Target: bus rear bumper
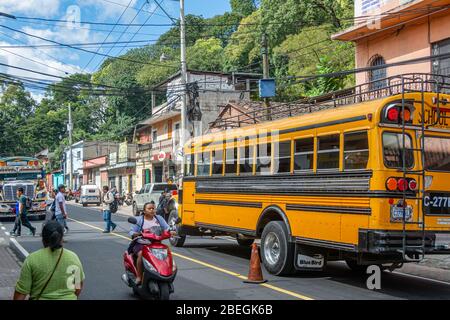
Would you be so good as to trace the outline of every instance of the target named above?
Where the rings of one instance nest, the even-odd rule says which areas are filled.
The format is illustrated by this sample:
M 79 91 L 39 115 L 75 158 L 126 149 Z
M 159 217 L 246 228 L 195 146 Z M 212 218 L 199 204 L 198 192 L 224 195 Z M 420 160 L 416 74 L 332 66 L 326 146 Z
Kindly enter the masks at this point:
M 362 253 L 381 254 L 393 254 L 403 252 L 403 232 L 400 230 L 360 230 L 359 232 L 358 251 Z M 426 254 L 450 254 L 450 232 L 441 232 L 425 231 L 424 244 Z M 413 254 L 418 252 L 422 248 L 423 231 L 406 231 L 405 236 L 406 252 Z

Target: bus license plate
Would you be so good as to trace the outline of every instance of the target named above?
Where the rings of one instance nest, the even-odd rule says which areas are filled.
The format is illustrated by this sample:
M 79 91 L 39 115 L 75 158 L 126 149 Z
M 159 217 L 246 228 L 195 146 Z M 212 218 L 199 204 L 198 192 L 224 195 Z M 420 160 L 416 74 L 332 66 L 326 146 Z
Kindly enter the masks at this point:
M 403 215 L 404 209 L 403 207 L 391 206 L 391 220 L 394 221 L 402 221 L 403 219 Z M 407 221 L 411 220 L 412 214 L 412 208 L 409 206 L 408 205 L 405 209 L 405 215 L 406 221 Z
M 424 200 L 424 205 L 425 213 L 429 215 L 450 215 L 450 194 L 446 193 L 430 193 L 425 195 Z

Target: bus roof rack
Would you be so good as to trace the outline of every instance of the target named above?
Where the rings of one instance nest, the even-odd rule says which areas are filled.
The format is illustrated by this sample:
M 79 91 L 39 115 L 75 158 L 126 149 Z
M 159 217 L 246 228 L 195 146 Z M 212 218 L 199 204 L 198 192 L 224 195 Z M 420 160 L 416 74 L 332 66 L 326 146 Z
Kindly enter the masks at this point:
M 249 125 L 298 115 L 308 113 L 374 100 L 399 94 L 415 92 L 423 92 L 450 93 L 450 76 L 437 74 L 423 73 L 410 73 L 389 77 L 366 83 L 350 88 L 325 94 L 320 96 L 310 97 L 288 103 L 272 102 L 270 107 L 264 107 L 262 102 L 252 102 L 236 103 L 230 102 L 227 106 L 237 110 L 239 114 L 228 117 L 223 117 L 228 110 L 225 109 L 221 112 L 216 120 L 210 123 L 210 129 L 224 129 L 237 128 Z

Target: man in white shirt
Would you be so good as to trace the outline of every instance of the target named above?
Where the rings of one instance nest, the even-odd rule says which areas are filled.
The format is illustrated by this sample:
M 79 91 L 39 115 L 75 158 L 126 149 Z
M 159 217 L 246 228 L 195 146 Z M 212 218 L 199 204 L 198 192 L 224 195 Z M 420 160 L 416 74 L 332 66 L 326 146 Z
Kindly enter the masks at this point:
M 63 185 L 59 185 L 58 188 L 58 193 L 55 198 L 56 203 L 55 206 L 55 217 L 57 222 L 64 228 L 66 228 L 67 211 L 66 207 L 65 192 L 65 186 Z

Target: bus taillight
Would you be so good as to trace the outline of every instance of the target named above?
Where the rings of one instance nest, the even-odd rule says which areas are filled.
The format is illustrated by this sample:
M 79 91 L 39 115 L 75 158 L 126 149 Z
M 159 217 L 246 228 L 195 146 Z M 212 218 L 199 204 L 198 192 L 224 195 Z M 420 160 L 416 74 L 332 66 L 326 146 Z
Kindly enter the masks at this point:
M 398 179 L 390 177 L 392 178 L 389 178 L 386 182 L 386 188 L 391 191 L 396 191 L 397 189 L 397 180 Z
M 409 182 L 409 186 L 408 184 L 410 190 L 413 191 L 417 190 L 417 183 L 415 179 L 411 179 Z
M 402 178 L 399 178 L 397 182 L 398 186 L 398 190 L 401 191 L 406 191 L 408 188 L 408 181 L 406 179 Z

